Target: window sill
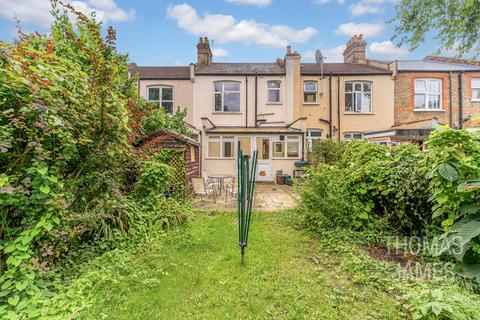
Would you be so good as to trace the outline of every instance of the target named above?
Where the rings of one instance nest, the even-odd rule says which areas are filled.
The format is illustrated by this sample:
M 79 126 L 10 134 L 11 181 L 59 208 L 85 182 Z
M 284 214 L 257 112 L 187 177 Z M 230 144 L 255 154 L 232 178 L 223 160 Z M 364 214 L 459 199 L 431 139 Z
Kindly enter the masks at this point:
M 306 106 L 318 106 L 321 104 L 317 103 L 305 103 L 304 101 L 303 105 Z
M 345 112 L 342 114 L 347 115 L 374 115 L 377 113 L 369 112 Z
M 231 157 L 233 158 L 229 158 L 221 157 L 220 158 L 214 157 L 207 157 L 204 159 L 209 160 L 235 160 L 235 158 Z
M 480 99 L 471 99 L 471 102 L 480 102 Z
M 283 105 L 283 103 L 281 102 L 267 102 L 266 105 Z
M 446 110 L 441 109 L 443 110 L 415 110 L 415 109 L 412 111 L 417 112 L 446 112 Z
M 241 115 L 244 113 L 240 112 L 221 112 L 215 111 L 217 112 L 212 112 L 212 114 L 219 114 L 234 115 Z

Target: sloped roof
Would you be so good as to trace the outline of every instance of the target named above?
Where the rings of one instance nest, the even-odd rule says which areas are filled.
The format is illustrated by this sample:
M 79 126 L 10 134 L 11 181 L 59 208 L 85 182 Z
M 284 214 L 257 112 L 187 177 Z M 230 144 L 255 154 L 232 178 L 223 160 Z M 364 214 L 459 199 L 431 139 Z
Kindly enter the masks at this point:
M 213 63 L 210 65 L 196 65 L 195 70 L 195 74 L 202 75 L 218 75 L 222 74 L 231 75 L 254 75 L 256 74 L 265 75 L 269 74 L 274 75 L 281 75 L 285 74 L 285 68 L 277 63 Z
M 344 63 L 323 63 L 323 73 L 324 75 L 332 73 L 333 74 L 372 74 L 393 74 L 390 70 L 380 68 L 364 64 Z M 321 66 L 315 63 L 301 63 L 301 75 L 317 75 L 321 74 Z
M 402 72 L 403 71 L 480 71 L 480 66 L 470 64 L 466 64 L 446 62 L 435 61 L 421 60 L 399 60 L 398 63 L 398 71 Z
M 164 128 L 154 132 L 142 137 L 135 143 L 134 144 L 135 147 L 138 147 L 155 138 L 160 137 L 164 137 L 164 139 L 174 139 L 183 143 L 197 146 L 201 146 L 201 144 L 197 141 L 191 138 L 179 133 L 174 132 L 170 130 Z
M 188 66 L 139 66 L 131 69 L 132 75 L 138 75 L 139 79 L 179 79 L 181 80 L 186 79 L 190 79 L 190 70 Z

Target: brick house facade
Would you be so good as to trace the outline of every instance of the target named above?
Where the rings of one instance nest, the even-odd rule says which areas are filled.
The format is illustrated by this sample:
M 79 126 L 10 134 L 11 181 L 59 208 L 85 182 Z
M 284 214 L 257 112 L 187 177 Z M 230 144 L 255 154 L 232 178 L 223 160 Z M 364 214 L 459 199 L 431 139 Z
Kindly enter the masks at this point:
M 448 125 L 454 128 L 473 126 L 472 117 L 480 116 L 480 101 L 476 101 L 472 100 L 472 79 L 480 78 L 480 66 L 463 63 L 464 64 L 439 61 L 423 60 L 416 63 L 408 62 L 398 64 L 398 71 L 395 77 L 394 94 L 395 107 L 394 112 L 394 119 L 395 125 L 399 125 L 419 121 L 426 119 L 437 118 L 439 123 Z M 437 79 L 441 81 L 441 109 L 433 111 L 419 110 L 414 110 L 415 88 L 415 79 Z

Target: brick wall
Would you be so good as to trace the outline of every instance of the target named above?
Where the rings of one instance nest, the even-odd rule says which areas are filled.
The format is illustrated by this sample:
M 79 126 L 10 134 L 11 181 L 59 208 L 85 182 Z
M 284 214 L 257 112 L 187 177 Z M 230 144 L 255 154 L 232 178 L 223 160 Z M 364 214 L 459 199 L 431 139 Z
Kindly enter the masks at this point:
M 396 124 L 436 117 L 443 123 L 448 124 L 450 115 L 450 101 L 449 74 L 445 72 L 401 72 L 397 74 L 395 81 L 395 111 L 394 122 Z M 414 80 L 418 78 L 434 78 L 442 80 L 442 111 L 414 111 Z M 471 116 L 480 116 L 480 102 L 475 102 L 471 101 L 471 78 L 476 77 L 480 77 L 480 72 L 465 72 L 462 77 L 463 93 L 463 114 L 464 118 Z M 458 72 L 452 72 L 452 110 L 453 126 L 457 127 L 459 123 L 459 115 Z

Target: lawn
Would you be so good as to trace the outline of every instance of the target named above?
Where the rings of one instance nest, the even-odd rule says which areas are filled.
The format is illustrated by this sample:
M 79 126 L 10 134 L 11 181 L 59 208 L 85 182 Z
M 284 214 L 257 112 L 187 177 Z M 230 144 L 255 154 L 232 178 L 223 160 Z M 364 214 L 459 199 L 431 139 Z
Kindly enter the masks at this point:
M 359 283 L 346 271 L 335 267 L 342 256 L 322 253 L 318 240 L 290 227 L 284 222 L 286 215 L 282 212 L 254 213 L 245 265 L 242 269 L 237 238 L 235 213 L 200 213 L 187 227 L 171 231 L 162 239 L 148 243 L 135 250 L 110 253 L 99 259 L 93 260 L 76 283 L 82 283 L 86 277 L 95 284 L 88 292 L 89 306 L 79 313 L 80 319 L 313 319 L 395 319 L 399 317 L 394 298 L 385 292 Z

